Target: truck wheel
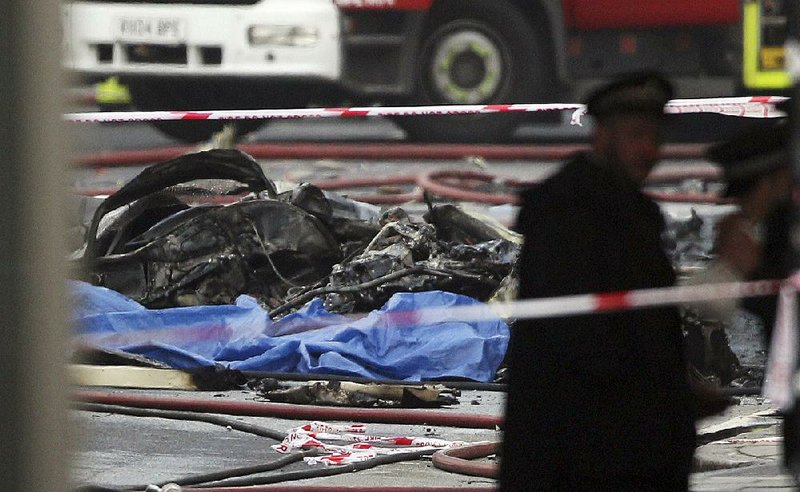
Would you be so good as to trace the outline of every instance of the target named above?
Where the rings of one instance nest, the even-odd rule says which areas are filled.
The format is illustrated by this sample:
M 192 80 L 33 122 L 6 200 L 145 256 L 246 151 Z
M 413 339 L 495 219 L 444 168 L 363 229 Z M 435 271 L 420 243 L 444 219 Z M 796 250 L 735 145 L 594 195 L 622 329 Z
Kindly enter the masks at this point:
M 440 104 L 461 104 L 474 105 L 498 103 L 532 102 L 543 97 L 554 85 L 550 81 L 554 79 L 546 39 L 513 4 L 500 0 L 446 0 L 437 4 L 438 10 L 432 12 L 419 55 L 415 103 L 423 105 Z M 458 142 L 481 140 L 498 141 L 508 139 L 525 115 L 493 114 L 438 117 L 404 117 L 395 119 L 413 139 Z
M 213 86 L 200 83 L 161 82 L 151 81 L 130 81 L 128 83 L 133 103 L 140 111 L 180 110 L 248 109 L 243 99 L 237 95 L 225 97 L 226 92 Z M 234 123 L 237 138 L 256 130 L 263 125 L 264 120 L 228 121 L 211 121 L 193 120 L 191 121 L 156 121 L 152 123 L 158 130 L 170 137 L 188 143 L 195 143 L 208 140 L 213 134 L 221 130 L 226 123 Z

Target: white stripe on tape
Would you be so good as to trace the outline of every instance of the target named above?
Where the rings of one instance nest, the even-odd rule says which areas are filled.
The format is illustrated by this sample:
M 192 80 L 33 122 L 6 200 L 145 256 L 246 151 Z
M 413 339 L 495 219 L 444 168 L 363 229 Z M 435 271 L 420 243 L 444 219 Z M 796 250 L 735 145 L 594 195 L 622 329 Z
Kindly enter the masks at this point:
M 505 319 L 538 319 L 591 314 L 724 299 L 762 296 L 778 293 L 782 284 L 796 293 L 794 283 L 775 280 L 766 280 L 753 282 L 708 284 L 648 289 L 619 292 L 565 296 L 552 298 L 530 299 L 510 302 L 429 308 L 404 311 L 389 311 L 381 314 L 385 326 L 405 326 L 426 325 L 433 326 L 440 323 L 457 322 L 465 323 L 483 321 L 495 322 L 498 317 Z M 144 342 L 156 338 L 165 343 L 181 340 L 204 340 L 218 336 L 216 327 L 188 326 L 178 330 L 170 330 L 166 339 L 163 328 L 146 328 L 131 332 L 104 334 L 84 334 L 79 337 L 84 343 L 95 344 L 111 343 L 118 344 L 131 344 Z M 304 322 L 312 326 L 319 326 L 315 320 L 304 320 L 295 324 L 294 328 L 299 329 Z M 364 313 L 351 313 L 347 317 L 354 317 Z
M 765 296 L 778 293 L 782 281 L 774 280 L 696 285 L 647 289 L 619 292 L 566 296 L 550 298 L 532 299 L 482 305 L 449 307 L 444 314 L 441 309 L 422 310 L 415 315 L 417 321 L 426 317 L 445 314 L 448 319 L 467 321 L 489 320 L 498 315 L 506 319 L 531 319 L 569 316 L 681 304 L 736 298 Z
M 550 103 L 543 104 L 444 105 L 430 106 L 384 107 L 318 108 L 242 110 L 157 111 L 105 112 L 70 113 L 63 116 L 66 121 L 83 123 L 90 122 L 126 122 L 216 120 L 266 119 L 333 118 L 381 116 L 440 115 L 558 111 L 567 110 L 573 111 L 572 124 L 580 124 L 580 117 L 585 113 L 585 105 L 570 103 Z M 781 96 L 764 96 L 758 97 L 707 98 L 701 99 L 678 99 L 670 101 L 665 107 L 665 113 L 715 113 L 742 117 L 765 118 L 779 117 L 786 115 L 775 108 L 775 104 L 788 99 Z

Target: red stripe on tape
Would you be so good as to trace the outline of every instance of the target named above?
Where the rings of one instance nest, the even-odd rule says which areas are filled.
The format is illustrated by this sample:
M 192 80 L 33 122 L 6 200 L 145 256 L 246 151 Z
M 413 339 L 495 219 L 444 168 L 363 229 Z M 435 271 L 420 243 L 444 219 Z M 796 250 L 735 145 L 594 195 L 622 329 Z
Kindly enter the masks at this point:
M 761 103 L 767 103 L 771 102 L 771 100 L 772 96 L 754 96 L 750 98 L 751 103 L 752 102 Z
M 370 112 L 367 110 L 355 110 L 351 108 L 346 108 L 325 108 L 325 112 L 329 112 L 336 113 L 343 117 L 352 117 L 367 116 Z
M 597 312 L 623 309 L 631 306 L 629 294 L 628 292 L 614 292 L 595 295 L 595 311 Z
M 188 112 L 182 113 L 177 113 L 182 115 L 180 119 L 183 120 L 205 120 L 210 119 L 211 113 Z
M 509 104 L 496 104 L 492 105 L 485 105 L 485 109 L 492 111 L 505 112 L 523 112 L 527 111 L 523 108 L 514 108 Z
M 347 110 L 343 112 L 341 116 L 346 117 L 355 117 L 366 116 L 370 115 L 368 110 Z

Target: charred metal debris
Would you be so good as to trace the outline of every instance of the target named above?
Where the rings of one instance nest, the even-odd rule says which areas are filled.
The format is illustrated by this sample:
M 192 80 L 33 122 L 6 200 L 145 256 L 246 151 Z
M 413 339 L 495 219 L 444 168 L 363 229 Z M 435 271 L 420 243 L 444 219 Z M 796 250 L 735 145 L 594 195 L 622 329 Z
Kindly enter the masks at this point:
M 378 309 L 397 291 L 445 290 L 487 301 L 509 282 L 521 246 L 509 232 L 473 217 L 451 204 L 430 204 L 420 221 L 398 207 L 386 211 L 304 183 L 281 193 L 251 156 L 234 149 L 217 149 L 186 155 L 149 167 L 99 205 L 92 217 L 83 247 L 73 254 L 73 260 L 80 263 L 83 280 L 120 292 L 150 308 L 233 303 L 241 293 L 255 297 L 274 317 L 287 314 L 314 297 L 321 296 L 328 311 L 340 313 Z
M 374 383 L 360 383 L 348 381 L 311 381 L 303 383 L 289 384 L 269 377 L 250 381 L 247 386 L 256 392 L 262 398 L 269 401 L 282 403 L 358 407 L 379 407 L 428 408 L 459 404 L 458 398 L 461 394 L 460 390 L 437 384 L 421 384 L 417 385 Z

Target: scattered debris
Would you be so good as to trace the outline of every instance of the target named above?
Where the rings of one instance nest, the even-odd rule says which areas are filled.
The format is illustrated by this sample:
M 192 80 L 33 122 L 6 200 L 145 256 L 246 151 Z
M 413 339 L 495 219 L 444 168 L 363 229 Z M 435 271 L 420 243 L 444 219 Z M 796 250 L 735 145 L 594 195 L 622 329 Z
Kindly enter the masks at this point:
M 372 406 L 413 408 L 430 407 L 458 404 L 459 391 L 439 385 L 400 385 L 373 383 L 365 384 L 343 381 L 313 381 L 298 385 L 281 385 L 275 380 L 268 379 L 250 383 L 250 386 L 258 391 L 259 396 L 274 402 L 321 405 L 368 407 Z
M 690 309 L 682 309 L 682 325 L 687 343 L 687 357 L 691 366 L 696 369 L 703 379 L 718 386 L 727 386 L 734 380 L 746 375 L 737 357 L 730 347 L 726 330 L 726 324 L 717 320 L 704 319 Z

